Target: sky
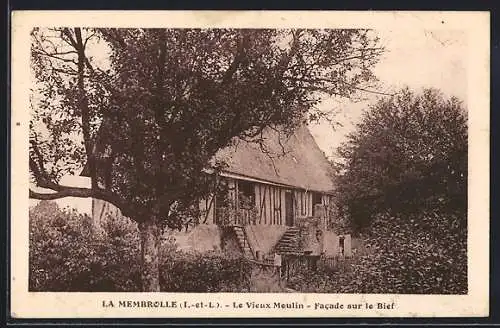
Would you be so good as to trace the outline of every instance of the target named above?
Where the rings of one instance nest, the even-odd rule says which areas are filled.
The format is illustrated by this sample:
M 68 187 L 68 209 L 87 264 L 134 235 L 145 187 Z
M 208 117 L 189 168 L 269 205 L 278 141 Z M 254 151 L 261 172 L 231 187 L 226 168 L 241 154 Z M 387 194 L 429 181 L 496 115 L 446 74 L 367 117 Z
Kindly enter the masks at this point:
M 396 30 L 379 30 L 378 35 L 381 43 L 386 49 L 379 62 L 374 68 L 374 72 L 379 80 L 380 87 L 377 91 L 391 93 L 403 87 L 407 86 L 414 90 L 431 87 L 440 89 L 447 96 L 454 96 L 466 102 L 467 98 L 467 78 L 466 74 L 467 62 L 467 41 L 465 33 L 458 31 L 442 31 L 408 30 L 403 27 Z M 342 125 L 333 129 L 330 123 L 322 122 L 310 125 L 310 131 L 327 157 L 335 159 L 335 149 L 345 140 L 345 136 L 354 129 L 355 125 L 359 120 L 364 109 L 378 98 L 375 94 L 365 93 L 367 100 L 360 102 L 355 102 L 347 100 L 325 99 L 320 106 L 324 110 L 334 109 L 339 111 L 336 120 Z M 91 214 L 91 199 L 77 199 L 68 197 L 56 201 L 61 207 L 71 206 L 82 212 Z M 88 186 L 88 179 L 80 177 L 68 176 L 62 179 L 61 184 L 73 186 Z M 31 199 L 31 205 L 37 202 Z
M 429 87 L 438 88 L 447 96 L 454 96 L 466 102 L 467 80 L 466 76 L 467 58 L 466 35 L 459 31 L 439 31 L 409 30 L 400 29 L 396 30 L 378 31 L 382 44 L 386 47 L 386 51 L 373 71 L 382 85 L 378 91 L 391 93 L 403 87 L 407 86 L 414 90 L 421 90 Z M 340 113 L 336 118 L 342 126 L 333 130 L 331 124 L 324 122 L 310 126 L 311 131 L 321 149 L 331 158 L 335 158 L 335 149 L 345 140 L 345 136 L 353 130 L 354 126 L 359 120 L 364 109 L 371 103 L 377 100 L 377 96 L 373 94 L 366 94 L 367 101 L 360 102 L 325 100 L 322 105 L 326 110 L 332 106 L 339 109 Z

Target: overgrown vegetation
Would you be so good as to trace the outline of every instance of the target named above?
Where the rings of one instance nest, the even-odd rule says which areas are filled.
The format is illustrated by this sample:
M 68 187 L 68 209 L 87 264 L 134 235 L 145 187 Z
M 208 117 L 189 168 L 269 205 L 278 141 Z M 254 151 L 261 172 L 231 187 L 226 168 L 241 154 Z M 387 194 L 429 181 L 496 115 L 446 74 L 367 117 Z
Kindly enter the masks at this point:
M 359 97 L 359 91 L 372 88 L 377 82 L 372 70 L 383 50 L 374 31 L 363 29 L 166 29 L 60 28 L 34 28 L 31 35 L 31 66 L 34 78 L 30 104 L 29 167 L 33 185 L 53 191 L 42 194 L 30 188 L 30 198 L 47 200 L 65 197 L 92 197 L 112 203 L 125 215 L 138 223 L 142 240 L 142 278 L 144 291 L 160 291 L 160 266 L 157 247 L 162 227 L 180 228 L 193 218 L 188 213 L 198 206 L 199 200 L 214 192 L 216 183 L 206 175 L 206 168 L 213 168 L 216 174 L 225 164 L 211 161 L 219 150 L 233 144 L 237 138 L 263 145 L 261 135 L 265 128 L 280 126 L 289 133 L 300 124 L 325 117 L 331 120 L 331 114 L 318 109 L 317 105 L 326 96 L 350 99 Z M 62 176 L 79 171 L 84 166 L 84 174 L 91 179 L 91 188 L 71 187 L 60 184 Z M 109 54 L 96 59 L 91 53 Z
M 336 167 L 337 201 L 340 218 L 337 223 L 339 230 L 346 230 L 346 222 L 352 232 L 363 236 L 364 242 L 371 249 L 370 254 L 356 256 L 345 270 L 334 272 L 324 270 L 295 275 L 289 284 L 298 290 L 314 292 L 442 294 L 467 294 L 467 116 L 461 102 L 454 98 L 446 99 L 437 90 L 425 90 L 421 95 L 405 89 L 392 98 L 382 100 L 367 110 L 354 131 L 339 151 L 343 161 Z
M 115 224 L 111 221 L 103 226 L 105 231 L 99 232 L 94 232 L 90 216 L 80 214 L 75 211 L 61 210 L 56 203 L 48 201 L 42 201 L 30 211 L 30 238 L 29 263 L 30 267 L 29 286 L 30 291 L 129 291 L 137 289 L 140 273 L 138 258 L 140 251 L 138 237 L 133 226 L 121 224 Z
M 322 267 L 316 271 L 304 270 L 293 275 L 289 282 L 289 286 L 296 290 L 304 292 L 331 293 L 387 293 L 410 294 L 467 294 L 467 273 L 466 216 L 443 216 L 435 212 L 430 212 L 404 219 L 395 217 L 379 216 L 374 219 L 370 227 L 371 233 L 366 235 L 364 242 L 370 249 L 369 254 L 359 254 L 343 263 L 341 270 L 330 270 Z
M 126 218 L 109 217 L 102 224 L 102 229 L 95 230 L 89 216 L 80 214 L 74 210 L 59 209 L 57 204 L 49 201 L 42 201 L 30 210 L 30 246 L 29 263 L 30 267 L 29 286 L 30 291 L 61 291 L 126 292 L 141 291 L 140 241 L 136 224 Z M 251 281 L 252 267 L 248 262 L 238 257 L 231 257 L 215 252 L 200 254 L 177 251 L 174 241 L 163 237 L 161 247 L 160 285 L 162 291 L 174 292 L 178 291 L 187 292 L 248 291 L 256 288 Z
M 350 293 L 459 294 L 467 294 L 467 122 L 466 111 L 457 99 L 446 99 L 435 90 L 427 90 L 420 95 L 404 90 L 393 98 L 380 101 L 367 112 L 347 143 L 340 149 L 345 161 L 339 166 L 337 175 L 339 220 L 336 228 L 344 230 L 350 226 L 354 232 L 363 236 L 365 246 L 369 246 L 370 254 L 357 254 L 342 270 L 333 271 L 321 267 L 314 272 L 306 270 L 294 274 L 288 283 L 291 288 L 305 292 Z M 61 210 L 53 203 L 41 202 L 30 211 L 30 291 L 139 291 L 145 289 L 141 285 L 141 255 L 137 224 L 122 218 L 111 218 L 102 225 L 104 231 L 96 232 L 93 228 L 89 217 L 73 211 Z M 163 238 L 160 249 L 160 291 L 206 292 L 229 291 L 275 292 L 285 290 L 270 276 L 255 272 L 250 264 L 243 259 L 214 252 L 201 255 L 177 251 L 172 240 Z

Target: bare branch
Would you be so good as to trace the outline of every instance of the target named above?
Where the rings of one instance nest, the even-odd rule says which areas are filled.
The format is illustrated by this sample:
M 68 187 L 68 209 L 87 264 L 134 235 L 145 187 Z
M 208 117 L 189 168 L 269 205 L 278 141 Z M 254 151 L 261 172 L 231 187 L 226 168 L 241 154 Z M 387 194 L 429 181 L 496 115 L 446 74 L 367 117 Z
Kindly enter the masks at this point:
M 75 38 L 74 40 L 69 30 L 65 29 L 63 31 L 70 39 L 74 46 L 78 54 L 78 76 L 77 80 L 78 92 L 78 104 L 81 114 L 83 139 L 87 157 L 87 164 L 89 168 L 89 173 L 91 180 L 93 189 L 97 189 L 97 182 L 96 169 L 93 151 L 93 147 L 90 122 L 91 119 L 89 106 L 84 82 L 84 78 L 86 62 L 85 48 L 84 46 L 80 28 L 75 28 L 74 32 L 75 34 Z
M 41 55 L 59 60 L 66 62 L 72 63 L 76 65 L 77 65 L 77 62 L 75 60 L 61 57 L 57 56 L 57 54 L 63 54 L 61 53 L 49 53 L 44 50 L 39 51 L 35 50 L 34 53 Z
M 70 50 L 66 51 L 56 51 L 51 54 L 55 55 L 63 55 L 76 54 L 78 53 L 74 50 Z
M 255 142 L 259 145 L 260 150 L 270 159 L 272 166 L 275 172 L 275 174 L 279 176 L 279 173 L 275 164 L 274 159 L 275 157 L 271 155 L 270 151 L 267 149 L 264 143 L 263 130 L 261 130 L 260 134 L 260 138 Z
M 92 32 L 91 34 L 86 37 L 84 42 L 84 46 L 85 48 L 88 42 L 92 37 L 97 36 L 96 32 Z
M 65 186 L 54 184 L 54 190 L 57 192 L 51 193 L 44 193 L 36 192 L 30 189 L 29 192 L 29 197 L 33 199 L 44 200 L 53 200 L 67 197 L 90 198 L 99 199 L 110 203 L 119 208 L 122 214 L 136 221 L 140 216 L 133 215 L 131 208 L 128 204 L 121 200 L 119 196 L 109 191 L 99 188 L 92 189 L 90 188 L 85 188 Z
M 61 30 L 61 36 L 66 36 L 68 39 L 68 41 L 67 41 L 73 48 L 78 49 L 78 47 L 77 43 L 73 37 L 69 29 L 67 28 L 65 28 Z M 63 37 L 61 38 L 64 40 L 65 40 Z
M 317 78 L 313 79 L 299 78 L 288 77 L 284 77 L 282 78 L 290 81 L 303 82 L 312 84 L 317 83 L 339 83 L 347 85 L 352 88 L 361 91 L 369 93 L 387 96 L 394 96 L 394 94 L 387 93 L 374 90 L 370 90 L 365 88 L 358 87 L 353 84 L 349 83 L 345 81 L 337 80 L 332 80 L 324 78 Z M 325 91 L 325 89 L 320 87 L 312 87 L 319 91 Z
M 276 132 L 278 135 L 278 142 L 281 148 L 281 154 L 278 154 L 277 157 L 279 158 L 284 156 L 291 152 L 290 151 L 286 151 L 281 139 L 281 132 L 280 130 L 276 128 L 271 125 L 267 126 L 272 130 Z
M 91 189 L 85 188 L 70 187 L 66 187 L 60 191 L 53 193 L 42 193 L 36 192 L 30 189 L 29 192 L 29 197 L 34 199 L 45 200 L 53 200 L 62 198 L 67 197 L 74 197 L 85 198 L 94 197 L 94 194 Z
M 35 179 L 37 187 L 54 191 L 54 193 L 41 193 L 35 192 L 30 189 L 29 196 L 31 198 L 43 200 L 51 200 L 66 197 L 73 197 L 86 198 L 91 197 L 107 201 L 121 209 L 123 214 L 132 218 L 135 219 L 136 215 L 132 215 L 131 209 L 128 204 L 121 200 L 119 196 L 107 190 L 100 188 L 95 184 L 93 184 L 92 189 L 86 188 L 64 186 L 52 181 L 45 171 L 44 169 L 42 156 L 34 140 L 32 140 L 31 143 L 32 149 L 38 159 L 36 160 L 30 156 L 29 161 L 29 167 Z

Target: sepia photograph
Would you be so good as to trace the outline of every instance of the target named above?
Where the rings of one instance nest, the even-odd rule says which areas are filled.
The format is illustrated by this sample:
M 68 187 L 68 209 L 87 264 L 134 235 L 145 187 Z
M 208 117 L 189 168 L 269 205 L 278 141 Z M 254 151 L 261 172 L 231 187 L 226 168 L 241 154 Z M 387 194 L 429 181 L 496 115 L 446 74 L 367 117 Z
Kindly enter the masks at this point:
M 470 62 L 483 67 L 488 55 L 488 43 L 476 48 L 469 28 L 459 28 L 456 17 L 436 14 L 428 26 L 401 28 L 395 24 L 332 26 L 328 24 L 240 26 L 214 20 L 215 24 L 183 26 L 98 24 L 52 20 L 40 24 L 25 19 L 22 70 L 23 109 L 13 107 L 13 122 L 25 127 L 24 152 L 21 166 L 12 166 L 12 172 L 24 170 L 27 218 L 23 224 L 24 262 L 26 295 L 106 295 L 93 301 L 99 309 L 158 308 L 175 311 L 231 311 L 267 308 L 271 311 L 317 311 L 335 316 L 345 310 L 396 316 L 399 296 L 467 297 L 482 278 L 488 285 L 488 248 L 488 229 L 488 185 L 471 170 L 471 161 L 483 161 L 487 168 L 489 143 L 488 92 L 480 94 L 475 90 L 489 87 L 487 70 L 478 81 Z M 343 302 L 342 295 L 392 295 L 381 300 Z M 153 292 L 157 295 L 184 295 L 174 298 L 135 298 Z M 487 289 L 481 299 L 479 313 L 487 314 Z M 474 143 L 476 152 L 471 154 L 474 127 L 484 133 Z M 483 209 L 473 219 L 470 215 L 472 202 Z M 207 297 L 198 301 L 185 299 L 191 294 Z M 487 28 L 488 15 L 476 16 Z M 486 106 L 478 106 L 474 96 L 486 101 Z M 480 62 L 472 50 L 483 50 Z M 223 299 L 221 295 L 238 295 L 238 299 Z M 471 262 L 472 254 L 483 262 Z

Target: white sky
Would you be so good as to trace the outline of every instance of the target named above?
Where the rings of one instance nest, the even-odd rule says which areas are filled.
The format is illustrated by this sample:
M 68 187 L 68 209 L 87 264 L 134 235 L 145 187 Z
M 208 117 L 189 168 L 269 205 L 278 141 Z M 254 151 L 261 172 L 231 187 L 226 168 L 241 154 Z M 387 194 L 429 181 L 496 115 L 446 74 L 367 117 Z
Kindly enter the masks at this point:
M 392 92 L 404 86 L 417 90 L 427 87 L 439 88 L 446 96 L 455 96 L 466 102 L 467 98 L 467 78 L 466 74 L 467 62 L 467 41 L 465 33 L 458 31 L 442 31 L 406 30 L 402 28 L 397 30 L 378 31 L 382 44 L 386 47 L 386 51 L 375 68 L 375 74 L 379 79 L 382 87 L 381 91 Z M 378 96 L 366 94 L 371 100 L 360 102 L 345 101 L 339 102 L 328 98 L 321 106 L 325 109 L 333 108 L 340 109 L 340 114 L 336 117 L 343 127 L 337 127 L 334 131 L 329 123 L 323 122 L 309 127 L 318 144 L 328 157 L 334 156 L 334 151 L 345 139 L 345 135 L 353 130 L 353 126 L 359 119 L 363 109 Z M 91 213 L 91 199 L 77 199 L 68 197 L 56 201 L 63 207 L 67 206 L 74 207 L 83 212 Z M 65 177 L 60 183 L 75 186 L 83 186 L 88 185 L 87 179 L 79 177 Z M 33 204 L 37 201 L 30 200 Z
M 382 44 L 386 47 L 386 51 L 374 71 L 383 87 L 381 91 L 389 93 L 405 86 L 418 90 L 429 87 L 439 88 L 446 96 L 455 96 L 466 102 L 467 80 L 466 76 L 467 58 L 467 42 L 465 33 L 458 31 L 446 31 L 433 32 L 421 30 L 407 30 L 401 29 L 392 31 L 379 31 L 379 36 Z M 328 157 L 334 156 L 334 151 L 345 139 L 346 134 L 353 130 L 353 125 L 358 121 L 363 110 L 369 103 L 376 100 L 378 96 L 366 94 L 372 99 L 357 103 L 345 101 L 341 104 L 329 100 L 322 105 L 326 108 L 330 106 L 340 106 L 341 111 L 337 118 L 344 127 L 333 130 L 330 124 L 324 122 L 310 127 L 313 135 L 321 148 Z

